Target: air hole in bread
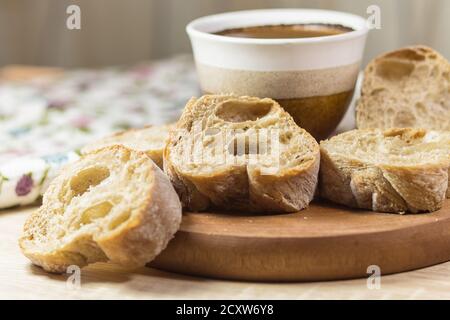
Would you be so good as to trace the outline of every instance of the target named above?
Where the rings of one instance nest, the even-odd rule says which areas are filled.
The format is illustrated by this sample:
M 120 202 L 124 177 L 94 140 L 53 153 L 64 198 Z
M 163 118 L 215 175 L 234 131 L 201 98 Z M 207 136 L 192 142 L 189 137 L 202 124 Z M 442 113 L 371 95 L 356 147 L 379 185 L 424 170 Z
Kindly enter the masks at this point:
M 424 55 L 427 51 L 419 47 L 418 51 L 422 52 L 420 53 L 416 52 L 416 50 L 406 49 L 395 51 L 386 55 L 386 57 L 393 58 L 397 58 L 401 59 L 417 61 L 421 61 L 425 60 L 425 56 Z
M 253 121 L 257 120 L 267 115 L 270 111 L 272 107 L 272 102 L 256 101 L 229 100 L 224 102 L 218 106 L 215 113 L 217 117 L 225 121 L 239 123 L 237 122 Z
M 384 137 L 389 137 L 402 136 L 402 135 L 404 131 L 403 129 L 392 129 L 390 130 L 384 131 L 383 134 Z M 372 142 L 370 143 L 374 143 L 376 142 Z
M 395 115 L 395 111 L 391 108 L 389 108 L 385 110 L 385 115 L 387 118 L 391 118 Z
M 378 89 L 373 89 L 370 93 L 370 95 L 377 95 L 387 90 L 384 88 L 376 88 Z
M 376 72 L 378 76 L 387 80 L 393 81 L 397 81 L 401 79 L 410 75 L 414 69 L 413 63 L 394 60 L 385 60 L 380 62 L 378 66 Z
M 403 140 L 418 139 L 422 138 L 426 135 L 426 131 L 421 129 L 415 129 L 411 135 L 411 129 L 399 128 L 395 128 L 384 131 L 383 134 L 386 137 L 399 137 Z
M 66 232 L 64 230 L 60 229 L 57 234 L 56 237 L 58 239 L 59 239 L 63 238 L 66 234 Z
M 91 167 L 78 172 L 70 181 L 70 187 L 72 191 L 74 196 L 78 196 L 84 193 L 91 187 L 95 186 L 99 184 L 104 180 L 109 177 L 110 173 L 108 169 L 104 167 Z
M 79 226 L 84 225 L 90 224 L 91 223 L 98 219 L 105 217 L 111 210 L 113 206 L 113 204 L 112 203 L 108 201 L 104 201 L 87 209 L 82 213 L 81 218 L 79 222 Z
M 292 137 L 292 132 L 288 131 L 289 132 L 286 132 L 281 135 L 280 134 L 279 141 L 283 144 L 288 144 L 290 141 Z
M 427 113 L 427 109 L 425 105 L 421 102 L 417 102 L 415 105 L 415 108 L 418 115 L 425 115 Z
M 128 212 L 125 212 L 116 217 L 110 222 L 109 227 L 110 230 L 113 230 L 117 228 L 124 223 L 129 219 L 131 215 L 131 211 L 126 211 Z

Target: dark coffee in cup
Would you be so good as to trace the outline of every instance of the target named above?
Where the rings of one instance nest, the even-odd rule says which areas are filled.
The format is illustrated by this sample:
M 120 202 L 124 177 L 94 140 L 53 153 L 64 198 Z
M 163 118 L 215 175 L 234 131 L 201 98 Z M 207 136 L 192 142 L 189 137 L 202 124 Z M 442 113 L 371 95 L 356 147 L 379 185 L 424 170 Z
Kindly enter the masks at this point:
M 316 23 L 314 24 L 301 24 L 285 25 L 287 24 L 277 25 L 255 26 L 249 27 L 228 29 L 214 33 L 214 34 L 232 37 L 266 39 L 278 39 L 301 38 L 320 37 L 340 34 L 351 31 L 353 29 L 339 25 L 324 24 Z

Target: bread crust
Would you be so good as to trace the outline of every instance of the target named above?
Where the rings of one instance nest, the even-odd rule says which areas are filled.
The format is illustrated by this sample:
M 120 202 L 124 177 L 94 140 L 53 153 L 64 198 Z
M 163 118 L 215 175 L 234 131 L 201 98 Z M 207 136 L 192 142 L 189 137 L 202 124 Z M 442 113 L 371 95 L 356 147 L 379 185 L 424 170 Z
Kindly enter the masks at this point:
M 312 151 L 308 155 L 304 165 L 283 168 L 275 174 L 262 174 L 260 167 L 246 163 L 242 165 L 232 165 L 218 166 L 210 173 L 200 173 L 183 169 L 174 162 L 181 155 L 174 153 L 175 145 L 184 137 L 192 134 L 192 126 L 195 121 L 213 122 L 211 118 L 202 118 L 201 105 L 207 104 L 207 108 L 214 108 L 216 104 L 225 103 L 232 99 L 250 100 L 258 98 L 246 97 L 238 97 L 230 95 L 204 96 L 198 100 L 192 98 L 188 103 L 176 127 L 169 135 L 169 140 L 164 151 L 164 170 L 170 178 L 181 199 L 183 206 L 190 210 L 197 211 L 203 211 L 212 208 L 224 210 L 234 210 L 250 212 L 293 212 L 306 208 L 313 197 L 316 188 L 320 159 L 320 151 L 317 143 L 307 132 L 297 126 L 290 116 L 274 101 L 270 99 L 257 99 L 265 103 L 273 104 L 275 109 L 285 118 L 287 124 L 292 125 L 293 134 L 302 134 L 306 136 L 304 144 L 308 143 Z M 240 127 L 240 121 L 232 123 L 221 123 L 220 128 L 224 128 L 228 126 Z M 254 122 L 244 121 L 246 125 L 251 126 Z
M 168 134 L 169 130 L 174 125 L 172 124 L 158 126 L 148 125 L 142 128 L 134 128 L 117 132 L 93 142 L 80 149 L 82 154 L 86 154 L 103 148 L 107 146 L 116 145 L 123 145 L 126 147 L 140 151 L 146 152 L 149 157 L 156 163 L 159 168 L 163 169 L 163 152 Z M 150 145 L 145 146 L 141 141 L 137 141 L 137 136 L 140 135 L 139 139 L 144 139 L 161 142 L 154 146 Z M 136 147 L 140 143 L 142 144 L 138 147 Z
M 152 162 L 144 152 L 132 150 L 122 146 L 116 145 L 95 151 L 84 156 L 80 160 L 104 153 L 112 153 L 119 157 L 132 157 L 139 160 L 149 171 L 148 191 L 147 195 L 127 220 L 111 230 L 104 231 L 105 227 L 102 225 L 94 231 L 71 238 L 57 246 L 45 247 L 46 243 L 37 243 L 38 238 L 46 237 L 49 232 L 57 232 L 48 225 L 51 217 L 49 217 L 58 205 L 57 200 L 64 193 L 63 182 L 69 178 L 65 173 L 55 179 L 44 196 L 43 205 L 36 211 L 32 213 L 25 223 L 23 233 L 19 240 L 19 244 L 23 254 L 35 264 L 50 272 L 64 273 L 70 265 L 85 266 L 89 263 L 111 261 L 132 268 L 143 266 L 163 250 L 178 229 L 181 222 L 181 205 L 177 195 L 170 182 L 161 170 Z M 63 172 L 71 172 L 70 165 Z
M 385 129 L 399 127 L 413 127 L 436 130 L 450 130 L 450 64 L 444 57 L 434 50 L 425 46 L 411 46 L 381 55 L 370 62 L 365 69 L 361 92 L 361 96 L 356 105 L 356 125 L 358 129 L 376 128 Z
M 384 131 L 375 129 L 353 130 L 321 142 L 321 161 L 319 189 L 321 197 L 346 206 L 382 212 L 402 213 L 409 212 L 414 213 L 435 211 L 441 208 L 448 189 L 448 175 L 450 164 L 450 153 L 446 160 L 445 156 L 437 161 L 431 160 L 427 163 L 410 164 L 391 163 L 384 161 L 376 162 L 369 158 L 365 159 L 360 156 L 355 156 L 349 146 L 346 154 L 334 151 L 334 146 L 343 143 L 344 135 L 350 140 L 355 140 L 371 133 L 377 133 L 389 136 L 393 133 L 402 134 L 410 138 L 419 132 L 423 134 L 424 130 L 407 128 L 409 129 L 392 129 Z M 446 145 L 447 150 L 450 150 L 450 145 Z

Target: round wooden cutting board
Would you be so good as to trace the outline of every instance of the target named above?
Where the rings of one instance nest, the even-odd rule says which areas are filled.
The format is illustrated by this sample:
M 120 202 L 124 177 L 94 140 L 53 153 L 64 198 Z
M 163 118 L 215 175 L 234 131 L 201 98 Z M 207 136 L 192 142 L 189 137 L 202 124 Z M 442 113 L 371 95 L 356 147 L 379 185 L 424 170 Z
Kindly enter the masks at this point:
M 334 280 L 369 276 L 368 267 L 374 265 L 378 266 L 383 274 L 395 273 L 425 267 L 450 260 L 450 202 L 448 199 L 442 209 L 434 213 L 401 215 L 376 213 L 367 211 L 353 210 L 327 203 L 312 203 L 308 209 L 292 214 L 270 215 L 265 216 L 217 213 L 185 213 L 180 230 L 164 251 L 151 263 L 152 267 L 175 272 L 217 278 L 259 281 L 301 281 Z

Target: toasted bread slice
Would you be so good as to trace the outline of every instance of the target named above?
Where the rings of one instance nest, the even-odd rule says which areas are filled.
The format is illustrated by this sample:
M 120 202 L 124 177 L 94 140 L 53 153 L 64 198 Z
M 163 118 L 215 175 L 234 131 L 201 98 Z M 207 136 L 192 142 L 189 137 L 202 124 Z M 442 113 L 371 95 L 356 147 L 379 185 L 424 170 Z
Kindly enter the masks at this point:
M 320 195 L 332 201 L 352 207 L 368 209 L 375 211 L 400 213 L 409 212 L 413 213 L 435 211 L 441 207 L 445 198 L 449 183 L 450 153 L 450 132 L 427 131 L 423 129 L 404 128 L 383 130 L 376 129 L 353 130 L 321 142 Z
M 306 208 L 313 197 L 316 186 L 320 158 L 319 146 L 313 137 L 303 129 L 297 126 L 291 116 L 281 108 L 277 102 L 268 98 L 242 97 L 230 95 L 206 95 L 197 100 L 193 98 L 188 103 L 176 127 L 171 133 L 164 152 L 164 167 L 180 197 L 184 206 L 190 210 L 203 211 L 211 207 L 226 210 L 236 210 L 252 212 L 293 212 Z
M 436 130 L 450 130 L 450 63 L 438 53 L 430 48 L 422 46 L 416 46 L 402 49 L 382 55 L 369 63 L 365 70 L 361 94 L 356 107 L 356 123 L 358 129 L 373 128 L 415 127 Z
M 144 152 L 128 149 L 122 146 L 112 146 L 87 154 L 77 161 L 66 166 L 60 175 L 53 180 L 43 198 L 43 205 L 27 219 L 19 243 L 23 253 L 35 264 L 50 272 L 65 272 L 68 266 L 75 265 L 82 267 L 91 263 L 109 260 L 128 267 L 142 267 L 164 249 L 179 227 L 181 219 L 181 204 L 175 191 L 165 175 Z
M 132 149 L 146 152 L 151 159 L 162 169 L 163 165 L 163 152 L 168 136 L 169 131 L 172 125 L 164 125 L 160 126 L 148 126 L 141 129 L 132 129 L 118 132 L 89 144 L 82 148 L 81 153 L 85 154 L 105 147 L 119 144 Z

